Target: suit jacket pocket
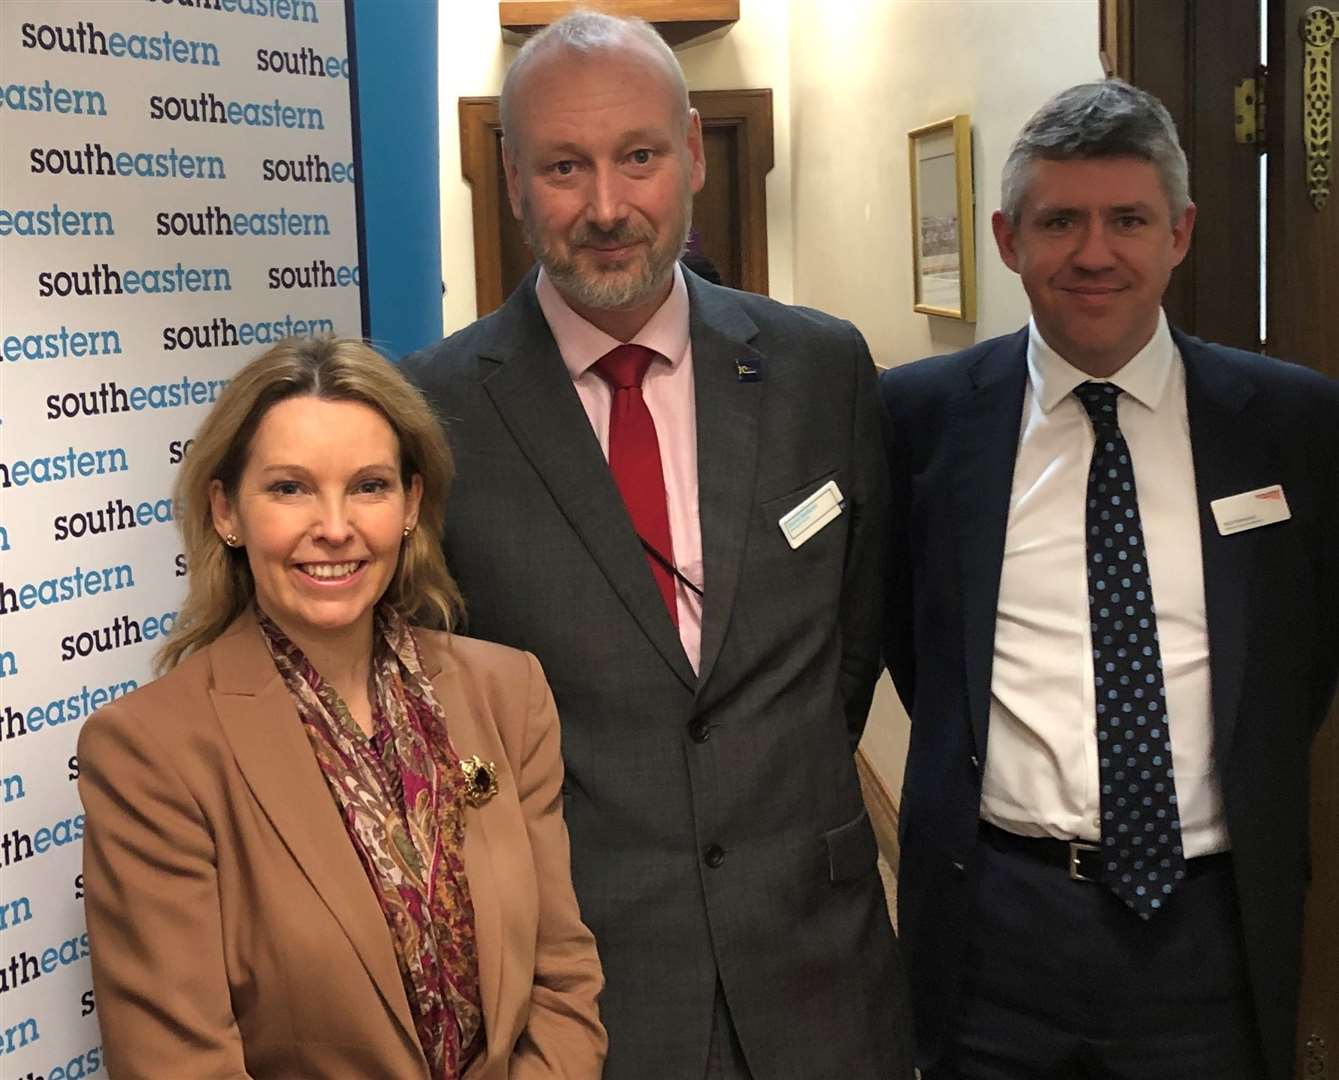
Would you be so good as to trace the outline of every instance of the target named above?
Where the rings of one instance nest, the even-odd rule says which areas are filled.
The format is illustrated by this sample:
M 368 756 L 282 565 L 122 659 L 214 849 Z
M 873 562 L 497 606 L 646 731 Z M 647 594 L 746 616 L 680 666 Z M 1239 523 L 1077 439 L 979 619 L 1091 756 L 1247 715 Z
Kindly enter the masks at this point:
M 834 884 L 856 880 L 863 876 L 875 866 L 878 855 L 877 842 L 867 813 L 863 808 L 856 818 L 824 834 L 824 838 L 828 852 L 830 879 Z
M 774 522 L 787 512 L 795 507 L 829 481 L 837 478 L 838 471 L 835 467 L 821 471 L 816 477 L 798 486 L 789 488 L 784 493 L 759 500 L 765 513 L 772 515 Z
M 837 515 L 806 538 L 794 554 L 780 526 L 781 519 L 794 510 L 830 482 L 835 481 L 839 487 L 845 482 L 840 469 L 829 469 L 810 481 L 783 494 L 759 502 L 766 549 L 786 560 L 787 567 L 793 566 L 797 554 L 805 564 L 818 564 L 833 553 L 843 553 L 850 509 L 844 505 Z M 847 491 L 841 490 L 843 499 L 847 498 Z

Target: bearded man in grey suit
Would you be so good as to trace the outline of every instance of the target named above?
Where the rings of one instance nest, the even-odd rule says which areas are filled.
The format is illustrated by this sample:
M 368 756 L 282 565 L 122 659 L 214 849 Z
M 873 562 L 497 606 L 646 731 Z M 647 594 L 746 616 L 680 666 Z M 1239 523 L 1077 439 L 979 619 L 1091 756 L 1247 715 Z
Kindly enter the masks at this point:
M 606 1078 L 910 1078 L 905 984 L 853 760 L 879 669 L 880 590 L 888 501 L 874 368 L 862 337 L 847 322 L 706 283 L 677 265 L 705 169 L 701 126 L 674 55 L 647 24 L 580 12 L 533 38 L 515 59 L 503 89 L 504 162 L 511 204 L 541 265 L 499 310 L 405 363 L 445 419 L 459 468 L 444 547 L 469 604 L 471 633 L 531 650 L 540 657 L 559 703 L 566 768 L 564 799 L 582 915 L 596 934 L 608 982 L 600 1008 L 612 1040 Z
M 532 650 L 543 663 L 561 710 L 565 808 L 582 915 L 596 933 L 608 980 L 600 1011 L 611 1038 L 607 1078 L 766 1077 L 909 1077 L 909 1024 L 901 969 L 853 760 L 878 672 L 881 572 L 889 509 L 873 363 L 855 328 L 825 315 L 708 284 L 677 265 L 705 169 L 701 126 L 674 55 L 648 24 L 578 12 L 531 39 L 507 74 L 501 107 L 507 191 L 541 267 L 494 313 L 407 362 L 407 370 L 445 417 L 459 473 L 446 529 L 446 556 L 466 595 L 472 633 Z

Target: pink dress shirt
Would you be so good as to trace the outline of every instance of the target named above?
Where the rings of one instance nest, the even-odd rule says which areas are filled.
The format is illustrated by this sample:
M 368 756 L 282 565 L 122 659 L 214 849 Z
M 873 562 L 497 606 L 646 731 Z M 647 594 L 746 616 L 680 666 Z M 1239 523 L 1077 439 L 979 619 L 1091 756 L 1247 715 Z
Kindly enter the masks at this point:
M 630 341 L 659 354 L 643 381 L 643 396 L 655 424 L 665 482 L 674 561 L 680 574 L 704 589 L 698 485 L 695 400 L 687 289 L 680 269 L 676 265 L 672 290 L 662 306 Z M 541 268 L 536 287 L 538 301 L 606 459 L 612 394 L 609 387 L 591 368 L 603 355 L 623 343 L 603 332 L 572 310 Z M 679 638 L 694 672 L 699 671 L 703 599 L 676 581 Z

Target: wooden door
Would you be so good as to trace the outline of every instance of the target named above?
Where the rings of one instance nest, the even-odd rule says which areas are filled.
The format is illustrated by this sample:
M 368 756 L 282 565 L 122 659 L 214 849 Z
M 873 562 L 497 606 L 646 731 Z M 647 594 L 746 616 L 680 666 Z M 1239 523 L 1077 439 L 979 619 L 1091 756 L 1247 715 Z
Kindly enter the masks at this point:
M 1303 17 L 1316 0 L 1138 0 L 1106 0 L 1103 13 L 1106 50 L 1116 73 L 1160 96 L 1176 119 L 1190 160 L 1191 187 L 1199 212 L 1191 256 L 1176 274 L 1167 298 L 1168 317 L 1186 330 L 1207 339 L 1268 352 L 1339 376 L 1339 160 L 1330 167 L 1334 191 L 1320 210 L 1309 198 L 1305 141 Z M 1313 746 L 1311 793 L 1311 884 L 1307 898 L 1296 1076 L 1310 1080 L 1339 1080 L 1339 702 Z M 1237 141 L 1235 84 L 1253 75 L 1264 92 L 1264 134 L 1251 142 Z M 1329 0 L 1333 28 L 1339 31 L 1339 0 Z M 1260 264 L 1261 201 L 1264 205 L 1264 263 Z M 1330 87 L 1328 107 L 1333 114 L 1336 96 Z
M 1233 84 L 1256 73 L 1260 57 L 1257 0 L 1212 0 L 1212 18 L 1209 2 L 1134 2 L 1120 52 L 1115 57 L 1117 74 L 1157 96 L 1171 111 L 1190 163 L 1191 190 L 1199 212 L 1189 256 L 1173 277 L 1164 301 L 1169 319 L 1180 328 L 1219 343 L 1257 351 L 1261 347 L 1259 267 L 1259 145 L 1236 142 Z
M 1303 16 L 1315 0 L 1269 0 L 1267 119 L 1268 185 L 1267 350 L 1273 354 L 1297 360 L 1339 378 L 1339 161 L 1331 161 L 1331 196 L 1319 210 L 1308 195 L 1306 145 L 1303 132 L 1306 121 Z M 1302 996 L 1298 1034 L 1298 1076 L 1311 1080 L 1339 1078 L 1339 708 L 1337 704 L 1316 740 L 1312 761 L 1311 806 L 1312 884 L 1308 895 Z M 1328 0 L 1330 29 L 1339 31 L 1339 0 Z M 1339 41 L 1330 40 L 1328 70 L 1334 71 Z M 1333 83 L 1325 103 L 1332 118 L 1336 100 Z M 1336 147 L 1331 133 L 1328 140 L 1331 157 Z

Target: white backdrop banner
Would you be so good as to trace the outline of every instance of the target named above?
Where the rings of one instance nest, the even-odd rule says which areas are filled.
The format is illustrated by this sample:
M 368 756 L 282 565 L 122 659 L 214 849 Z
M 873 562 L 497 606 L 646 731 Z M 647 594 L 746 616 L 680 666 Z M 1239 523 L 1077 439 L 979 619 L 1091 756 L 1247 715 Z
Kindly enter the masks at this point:
M 235 369 L 287 335 L 362 335 L 348 42 L 344 0 L 0 0 L 0 1076 L 5 1080 L 72 1080 L 104 1072 L 84 921 L 76 734 L 90 712 L 148 680 L 152 657 L 173 625 L 185 574 L 170 498 L 177 469 L 205 412 Z

